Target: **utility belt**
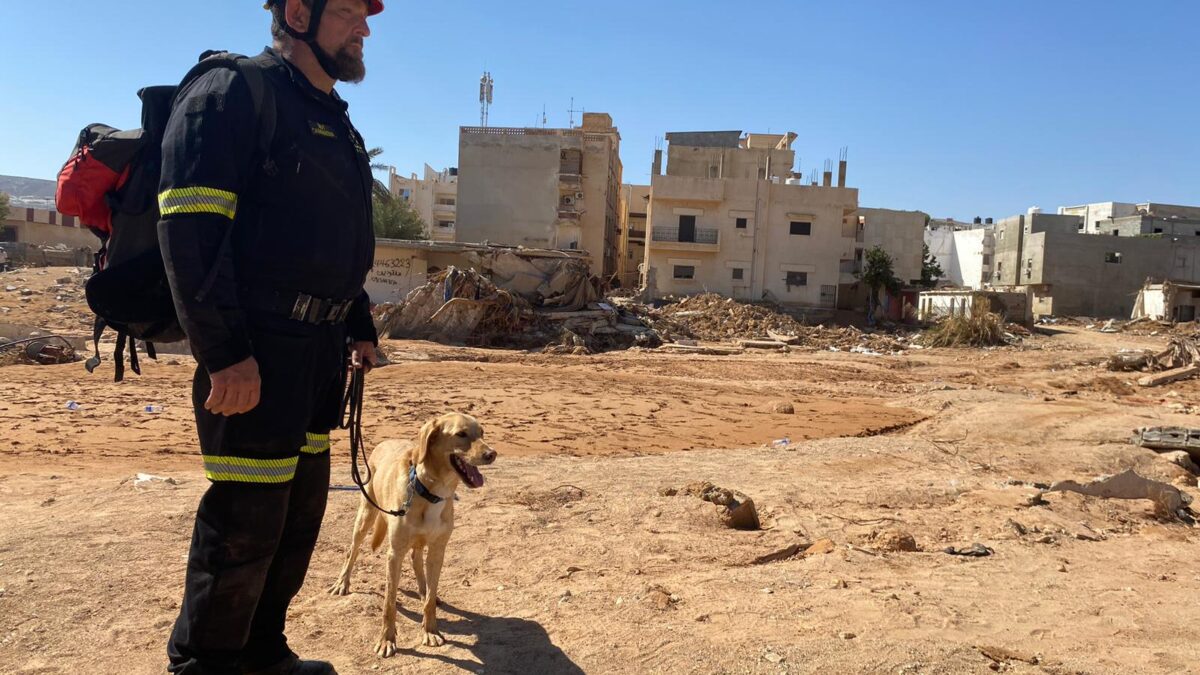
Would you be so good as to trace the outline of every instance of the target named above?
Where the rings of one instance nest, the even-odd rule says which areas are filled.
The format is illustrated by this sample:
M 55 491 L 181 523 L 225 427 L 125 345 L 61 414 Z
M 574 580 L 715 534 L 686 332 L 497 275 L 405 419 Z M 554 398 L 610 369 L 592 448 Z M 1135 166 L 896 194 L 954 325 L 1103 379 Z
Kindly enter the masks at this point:
M 243 287 L 239 293 L 239 299 L 246 309 L 261 311 L 284 316 L 290 319 L 310 324 L 339 323 L 344 322 L 349 314 L 355 300 L 337 300 L 318 298 L 304 293 L 247 288 Z

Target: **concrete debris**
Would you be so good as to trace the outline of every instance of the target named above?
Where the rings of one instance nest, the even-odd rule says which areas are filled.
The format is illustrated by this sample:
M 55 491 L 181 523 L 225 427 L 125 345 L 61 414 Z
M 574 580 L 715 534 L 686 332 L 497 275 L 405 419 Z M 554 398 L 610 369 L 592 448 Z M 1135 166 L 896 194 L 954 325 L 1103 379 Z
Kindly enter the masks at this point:
M 54 365 L 74 362 L 77 358 L 75 347 L 66 339 L 57 335 L 43 335 L 39 333 L 24 339 L 15 340 L 3 339 L 0 343 L 0 366 L 21 364 L 30 365 Z
M 413 290 L 401 304 L 380 306 L 375 312 L 378 334 L 393 338 L 427 339 L 443 342 L 458 342 L 475 341 L 483 345 L 508 336 L 521 334 L 533 321 L 531 308 L 523 298 L 498 287 L 478 272 L 451 267 L 432 276 L 426 284 Z
M 1189 506 L 1192 501 L 1192 496 L 1169 484 L 1144 478 L 1131 469 L 1117 475 L 1102 477 L 1086 484 L 1068 480 L 1055 483 L 1050 487 L 1049 492 L 1074 492 L 1088 496 L 1110 499 L 1147 499 L 1154 502 L 1156 514 L 1160 517 L 1168 519 L 1192 520 Z
M 1182 450 L 1188 452 L 1195 460 L 1200 461 L 1200 429 L 1191 429 L 1179 427 L 1145 427 L 1135 431 L 1130 442 L 1141 447 L 1157 450 Z
M 1195 338 L 1177 337 L 1171 339 L 1166 349 L 1160 353 L 1146 352 L 1124 352 L 1116 354 L 1109 359 L 1107 366 L 1110 371 L 1127 372 L 1137 371 L 1153 373 L 1181 369 L 1200 364 L 1200 341 Z

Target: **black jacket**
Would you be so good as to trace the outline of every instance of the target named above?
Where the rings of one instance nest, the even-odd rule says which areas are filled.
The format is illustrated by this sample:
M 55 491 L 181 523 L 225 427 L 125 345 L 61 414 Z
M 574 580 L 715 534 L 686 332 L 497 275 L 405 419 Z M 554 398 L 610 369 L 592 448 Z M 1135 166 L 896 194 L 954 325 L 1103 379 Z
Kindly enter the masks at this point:
M 304 75 L 270 48 L 253 60 L 262 66 L 267 86 L 272 87 L 277 108 L 276 129 L 268 158 L 255 157 L 257 122 L 248 86 L 233 69 L 213 69 L 182 89 L 165 132 L 162 150 L 159 238 L 178 314 L 200 362 L 211 374 L 252 356 L 245 312 L 254 310 L 245 300 L 273 290 L 282 294 L 301 292 L 323 299 L 356 301 L 346 322 L 352 339 L 377 342 L 364 284 L 374 256 L 371 196 L 373 179 L 363 140 L 350 121 L 344 100 L 314 88 Z M 200 289 L 216 264 L 220 271 L 210 292 L 200 298 Z M 231 245 L 220 256 L 226 229 L 233 227 Z

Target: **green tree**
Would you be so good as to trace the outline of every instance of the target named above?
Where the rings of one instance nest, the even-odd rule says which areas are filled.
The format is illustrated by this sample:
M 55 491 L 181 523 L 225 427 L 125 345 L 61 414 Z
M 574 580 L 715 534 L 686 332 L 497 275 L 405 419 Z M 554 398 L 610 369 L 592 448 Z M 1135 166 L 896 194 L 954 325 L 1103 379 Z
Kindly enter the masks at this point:
M 7 219 L 10 211 L 10 198 L 8 194 L 0 192 L 0 221 Z
M 405 199 L 397 198 L 383 182 L 376 178 L 372 187 L 372 198 L 374 215 L 373 223 L 376 236 L 381 238 L 411 240 L 425 239 L 426 235 L 426 225 L 420 216 Z M 367 152 L 369 159 L 375 160 L 385 151 L 377 146 Z M 371 168 L 375 171 L 385 171 L 390 169 L 389 165 L 379 162 L 372 161 Z
M 895 276 L 893 258 L 878 245 L 866 252 L 863 271 L 859 274 L 859 279 L 869 287 L 868 309 L 868 323 L 872 326 L 875 322 L 875 313 L 878 306 L 878 293 L 880 289 L 886 289 L 889 293 L 896 294 L 900 289 L 903 283 Z
M 921 276 L 921 285 L 927 288 L 933 288 L 937 283 L 945 274 L 938 261 L 931 253 L 928 244 L 924 244 L 923 249 L 923 260 Z

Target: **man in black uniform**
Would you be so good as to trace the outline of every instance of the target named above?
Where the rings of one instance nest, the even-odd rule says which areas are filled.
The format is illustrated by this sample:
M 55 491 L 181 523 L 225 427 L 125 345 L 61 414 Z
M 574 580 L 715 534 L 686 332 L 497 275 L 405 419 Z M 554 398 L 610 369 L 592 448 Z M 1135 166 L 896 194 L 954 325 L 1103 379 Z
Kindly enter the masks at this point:
M 370 34 L 366 18 L 383 10 L 380 0 L 269 0 L 275 45 L 254 59 L 276 109 L 275 130 L 267 157 L 257 156 L 259 120 L 249 86 L 236 69 L 213 68 L 181 90 L 163 139 L 159 234 L 176 308 L 199 364 L 193 381 L 193 401 L 206 476 L 212 483 L 199 504 L 187 567 L 185 597 L 168 646 L 171 673 L 335 673 L 329 663 L 298 660 L 283 635 L 288 605 L 303 583 L 325 510 L 329 478 L 329 431 L 337 426 L 349 348 L 364 368 L 374 363 L 376 338 L 363 285 L 374 256 L 371 198 L 373 179 L 362 140 L 333 87 L 336 81 L 358 82 L 364 78 L 363 41 Z

